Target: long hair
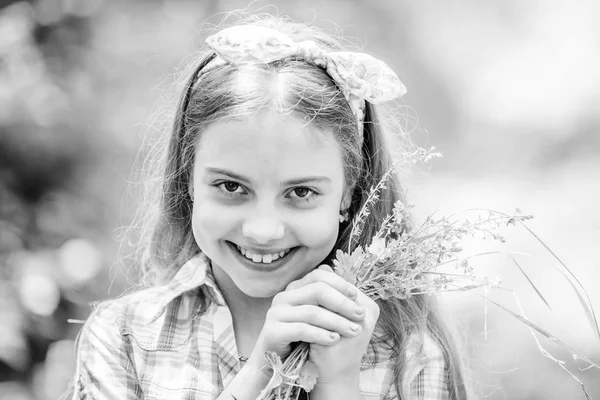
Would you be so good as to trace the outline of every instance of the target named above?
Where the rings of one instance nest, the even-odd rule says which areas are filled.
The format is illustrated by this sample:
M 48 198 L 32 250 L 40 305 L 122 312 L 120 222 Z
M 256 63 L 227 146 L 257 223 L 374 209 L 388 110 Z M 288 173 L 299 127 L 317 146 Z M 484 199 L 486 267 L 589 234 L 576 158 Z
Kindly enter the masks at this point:
M 409 394 L 403 392 L 402 381 L 406 360 L 404 356 L 407 352 L 408 338 L 412 335 L 429 334 L 440 348 L 446 363 L 444 380 L 452 400 L 465 400 L 469 398 L 469 391 L 463 365 L 451 325 L 441 313 L 437 297 L 429 295 L 418 294 L 402 299 L 377 300 L 380 310 L 378 325 L 384 334 L 382 338 L 391 348 L 397 357 L 395 368 L 396 378 L 395 385 L 399 398 L 408 398 Z M 367 102 L 362 150 L 363 162 L 362 173 L 354 192 L 354 199 L 351 213 L 356 213 L 363 207 L 370 190 L 380 182 L 388 172 L 394 168 L 395 161 L 391 155 L 382 123 L 374 106 Z M 363 229 L 355 244 L 349 246 L 352 223 L 346 225 L 340 234 L 335 248 L 347 249 L 361 245 L 364 249 L 368 246 L 384 219 L 392 213 L 394 204 L 398 201 L 405 203 L 404 193 L 397 175 L 393 174 L 386 178 L 386 187 L 381 191 L 378 201 L 368 206 L 370 211 L 365 220 Z M 411 228 L 406 223 L 403 228 L 405 232 Z
M 162 167 L 158 181 L 160 189 L 149 203 L 153 209 L 144 209 L 138 217 L 146 227 L 140 239 L 143 274 L 149 284 L 169 280 L 184 262 L 200 250 L 194 240 L 191 225 L 192 205 L 188 187 L 194 160 L 195 149 L 204 129 L 213 122 L 246 117 L 267 109 L 286 115 L 293 115 L 320 129 L 332 131 L 340 147 L 345 168 L 346 188 L 353 188 L 349 212 L 351 218 L 361 209 L 369 192 L 393 166 L 393 161 L 376 108 L 372 104 L 366 103 L 364 126 L 360 127 L 346 99 L 330 76 L 322 69 L 292 56 L 266 65 L 247 65 L 235 66 L 222 62 L 210 49 L 204 49 L 193 61 L 176 110 L 171 134 L 154 150 L 162 150 Z M 410 334 L 428 333 L 442 350 L 446 363 L 446 381 L 452 400 L 464 400 L 468 397 L 461 360 L 449 329 L 441 317 L 434 296 L 416 295 L 404 300 L 379 300 L 380 314 L 378 325 L 395 353 L 396 390 L 400 398 L 406 398 L 401 382 L 405 367 L 405 354 Z M 296 41 L 312 40 L 324 49 L 337 51 L 342 49 L 340 40 L 330 36 L 313 26 L 296 23 L 281 17 L 254 17 L 241 22 L 264 25 L 282 31 Z M 405 201 L 398 177 L 390 176 L 378 202 L 371 207 L 356 245 L 368 246 L 374 234 L 397 200 Z M 345 223 L 341 225 L 336 245 L 325 261 L 330 261 L 337 248 L 347 249 L 352 223 Z

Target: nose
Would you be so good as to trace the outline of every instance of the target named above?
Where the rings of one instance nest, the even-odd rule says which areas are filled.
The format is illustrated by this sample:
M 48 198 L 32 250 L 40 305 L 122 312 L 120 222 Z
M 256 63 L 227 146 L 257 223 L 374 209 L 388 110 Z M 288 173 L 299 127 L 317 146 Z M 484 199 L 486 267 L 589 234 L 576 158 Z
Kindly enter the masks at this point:
M 285 229 L 283 224 L 279 220 L 271 218 L 266 218 L 253 218 L 245 220 L 242 226 L 242 234 L 247 238 L 259 244 L 265 244 L 283 238 Z

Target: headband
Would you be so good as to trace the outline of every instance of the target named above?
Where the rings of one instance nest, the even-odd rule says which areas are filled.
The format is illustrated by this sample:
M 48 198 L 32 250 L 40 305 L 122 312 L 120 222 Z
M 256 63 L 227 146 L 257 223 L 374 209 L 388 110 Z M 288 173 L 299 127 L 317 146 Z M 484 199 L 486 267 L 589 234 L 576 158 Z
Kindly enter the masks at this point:
M 331 52 L 323 50 L 313 41 L 294 42 L 289 36 L 275 29 L 256 25 L 241 25 L 226 28 L 207 38 L 206 42 L 216 55 L 226 62 L 233 65 L 248 64 L 266 64 L 289 57 L 299 57 L 325 70 L 336 83 L 348 102 L 360 126 L 364 119 L 365 100 L 375 104 L 389 101 L 402 96 L 406 93 L 406 89 L 395 73 L 383 62 L 365 53 L 345 52 Z

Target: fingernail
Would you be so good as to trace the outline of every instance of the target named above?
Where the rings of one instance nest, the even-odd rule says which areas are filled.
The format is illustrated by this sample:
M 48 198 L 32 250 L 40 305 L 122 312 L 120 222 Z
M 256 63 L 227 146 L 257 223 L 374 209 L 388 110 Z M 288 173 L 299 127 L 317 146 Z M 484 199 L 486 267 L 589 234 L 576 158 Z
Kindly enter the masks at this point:
M 358 307 L 355 307 L 355 312 L 357 315 L 361 315 L 363 314 L 365 310 L 364 311 L 364 307 L 360 306 L 356 306 Z
M 329 335 L 332 340 L 337 340 L 339 337 L 339 335 L 335 332 L 331 332 Z
M 351 287 L 348 288 L 347 293 L 348 297 L 353 298 L 357 295 L 357 293 L 356 288 L 355 288 L 351 286 Z
M 355 333 L 359 331 L 360 330 L 360 326 L 356 324 L 350 324 L 350 330 Z

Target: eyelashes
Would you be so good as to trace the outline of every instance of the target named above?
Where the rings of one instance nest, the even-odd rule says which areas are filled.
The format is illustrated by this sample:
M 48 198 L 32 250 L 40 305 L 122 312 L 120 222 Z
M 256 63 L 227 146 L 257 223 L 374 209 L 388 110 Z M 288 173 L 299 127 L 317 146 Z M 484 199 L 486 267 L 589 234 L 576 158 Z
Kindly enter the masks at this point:
M 307 187 L 296 187 L 296 188 L 291 189 L 290 194 L 294 194 L 293 198 L 295 198 L 301 200 L 307 200 L 313 196 L 317 195 L 317 193 L 313 190 Z
M 221 181 L 215 183 L 212 185 L 220 195 L 233 199 L 240 199 L 249 194 L 250 192 L 242 185 L 234 181 Z M 317 198 L 320 194 L 316 189 L 304 186 L 298 186 L 289 189 L 284 196 L 295 203 L 307 203 L 312 201 Z
M 243 189 L 241 185 L 235 182 L 231 181 L 226 181 L 216 184 L 215 186 L 218 190 L 227 195 L 242 194 L 244 194 L 244 192 L 239 193 L 239 189 Z

